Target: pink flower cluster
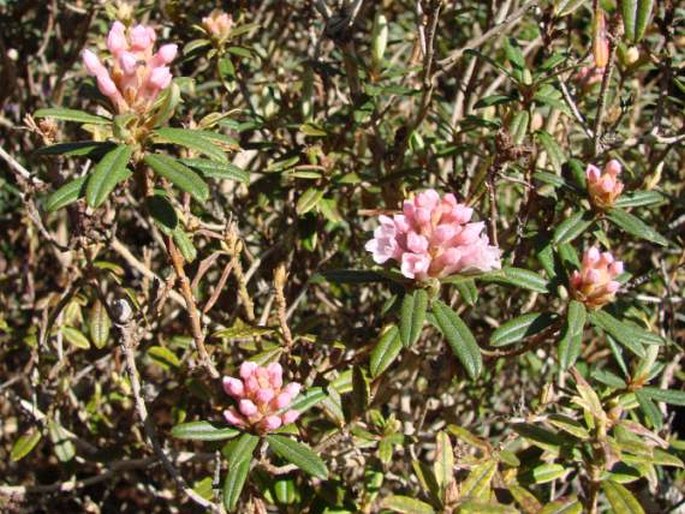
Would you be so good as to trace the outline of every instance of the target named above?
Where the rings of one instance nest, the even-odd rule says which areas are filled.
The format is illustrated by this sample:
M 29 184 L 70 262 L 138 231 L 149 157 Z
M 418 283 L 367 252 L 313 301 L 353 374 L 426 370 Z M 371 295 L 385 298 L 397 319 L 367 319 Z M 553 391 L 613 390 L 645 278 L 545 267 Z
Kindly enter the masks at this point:
M 137 25 L 128 30 L 122 23 L 117 21 L 112 26 L 107 39 L 107 46 L 113 57 L 114 62 L 110 73 L 93 51 L 87 50 L 83 52 L 83 62 L 90 75 L 95 76 L 100 92 L 110 99 L 119 113 L 132 111 L 145 112 L 152 104 L 161 90 L 169 86 L 172 78 L 168 65 L 173 61 L 177 53 L 177 44 L 168 44 L 161 46 L 157 52 L 153 54 L 153 48 L 156 38 L 155 30 L 149 26 Z
M 226 39 L 229 35 L 233 25 L 233 21 L 230 15 L 218 9 L 211 12 L 210 15 L 202 19 L 202 24 L 209 35 L 219 40 Z
M 402 214 L 396 214 L 392 217 L 380 216 L 380 226 L 374 231 L 374 238 L 367 243 L 365 248 L 373 254 L 374 261 L 378 264 L 383 264 L 389 260 L 394 260 L 400 263 L 402 275 L 412 279 L 423 280 L 430 278 L 440 278 L 458 273 L 487 272 L 501 267 L 499 247 L 489 245 L 488 235 L 482 234 L 484 222 L 470 222 L 474 210 L 458 202 L 453 194 L 447 194 L 442 197 L 434 190 L 430 189 L 417 194 L 414 198 L 404 201 Z
M 293 400 L 300 393 L 301 384 L 292 382 L 284 386 L 282 378 L 283 369 L 279 363 L 272 363 L 265 367 L 261 367 L 253 362 L 245 361 L 240 368 L 240 378 L 224 377 L 223 382 L 224 391 L 238 402 L 237 408 L 232 406 L 224 411 L 224 417 L 229 424 L 242 428 L 251 428 L 261 433 L 272 431 L 284 425 L 294 422 L 300 414 L 294 410 L 286 410 Z
M 591 247 L 584 252 L 581 269 L 574 271 L 570 278 L 571 293 L 575 299 L 582 302 L 590 308 L 596 309 L 612 301 L 616 292 L 620 287 L 620 283 L 613 280 L 624 271 L 623 262 L 615 260 L 610 252 L 600 253 L 597 248 Z
M 604 209 L 612 207 L 616 199 L 622 193 L 624 185 L 618 178 L 622 170 L 620 162 L 616 160 L 611 160 L 606 164 L 603 172 L 597 167 L 593 165 L 587 165 L 586 174 L 590 199 L 593 205 L 601 209 Z

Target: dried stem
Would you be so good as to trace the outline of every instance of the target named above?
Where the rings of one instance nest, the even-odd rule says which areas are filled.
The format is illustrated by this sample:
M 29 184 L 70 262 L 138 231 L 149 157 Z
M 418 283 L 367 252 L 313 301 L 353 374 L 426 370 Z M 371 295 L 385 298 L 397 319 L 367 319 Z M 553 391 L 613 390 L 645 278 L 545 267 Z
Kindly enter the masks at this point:
M 287 273 L 284 265 L 279 265 L 274 272 L 274 277 L 275 299 L 277 307 L 277 312 L 280 328 L 288 350 L 292 348 L 294 343 L 291 332 L 287 323 L 287 306 L 284 293 L 284 289 L 287 278 Z
M 120 339 L 120 347 L 125 356 L 126 366 L 137 412 L 144 429 L 146 437 L 148 443 L 180 490 L 193 501 L 202 507 L 212 512 L 220 513 L 221 509 L 213 503 L 205 499 L 194 491 L 185 481 L 173 464 L 165 451 L 160 445 L 153 422 L 149 415 L 146 404 L 141 392 L 141 383 L 135 360 L 134 352 L 138 342 L 137 327 L 134 321 L 120 320 L 114 324 L 119 331 Z
M 204 343 L 205 338 L 202 326 L 201 315 L 197 308 L 190 284 L 190 281 L 187 276 L 184 269 L 184 260 L 174 243 L 170 235 L 167 239 L 167 250 L 170 259 L 180 283 L 181 289 L 181 293 L 185 302 L 185 306 L 191 322 L 191 329 L 194 342 L 202 364 L 207 370 L 213 378 L 218 378 L 220 374 L 212 362 Z

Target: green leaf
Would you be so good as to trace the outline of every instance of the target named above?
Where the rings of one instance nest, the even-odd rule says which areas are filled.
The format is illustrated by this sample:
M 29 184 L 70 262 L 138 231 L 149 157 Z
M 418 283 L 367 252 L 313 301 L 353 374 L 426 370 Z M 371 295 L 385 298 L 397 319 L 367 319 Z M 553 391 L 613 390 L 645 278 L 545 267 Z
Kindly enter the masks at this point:
M 540 510 L 538 514 L 582 514 L 583 510 L 581 503 L 576 498 L 563 498 L 547 504 Z
M 588 439 L 590 435 L 589 431 L 580 423 L 571 417 L 561 414 L 550 414 L 547 419 L 547 420 L 551 425 L 572 435 L 582 440 Z
M 173 352 L 167 348 L 160 346 L 152 346 L 147 351 L 147 353 L 150 358 L 161 366 L 166 369 L 173 368 L 177 369 L 181 366 L 181 362 Z
M 418 289 L 413 292 L 405 295 L 401 306 L 400 321 L 400 336 L 403 346 L 407 348 L 414 344 L 418 339 L 421 333 L 426 316 L 428 304 L 428 292 L 424 289 Z
M 245 183 L 249 183 L 249 173 L 241 168 L 231 163 L 218 163 L 208 159 L 194 158 L 179 159 L 184 164 L 199 171 L 205 178 L 222 179 L 236 180 Z
M 524 110 L 517 113 L 511 120 L 509 130 L 515 144 L 521 144 L 524 140 L 528 130 L 530 120 L 530 116 L 529 112 Z
M 650 21 L 650 19 L 654 4 L 654 0 L 638 0 L 638 1 L 635 25 L 635 37 L 634 41 L 637 43 L 641 41 L 645 33 Z
M 189 263 L 193 262 L 197 256 L 197 251 L 194 245 L 190 236 L 186 232 L 179 228 L 177 228 L 173 233 L 173 239 L 185 261 Z
M 146 197 L 145 202 L 149 213 L 162 231 L 168 234 L 174 233 L 178 225 L 178 217 L 174 208 L 164 192 L 156 193 L 154 195 Z
M 62 208 L 76 201 L 85 194 L 85 189 L 86 177 L 80 177 L 67 183 L 51 194 L 50 194 L 45 203 L 45 210 L 49 212 L 53 212 Z
M 636 390 L 635 395 L 642 411 L 655 429 L 660 430 L 663 426 L 663 418 L 660 410 L 647 394 L 640 390 Z
M 391 511 L 403 514 L 434 514 L 435 512 L 433 508 L 428 504 L 407 496 L 394 495 L 387 497 L 382 501 L 381 508 L 391 510 Z
M 16 462 L 22 459 L 30 453 L 34 449 L 41 439 L 42 435 L 40 431 L 34 428 L 31 428 L 16 440 L 11 449 L 10 458 L 12 462 Z
M 475 499 L 486 497 L 490 489 L 490 486 L 498 465 L 497 461 L 493 460 L 489 460 L 473 467 L 467 478 L 461 485 L 461 493 L 462 497 L 466 498 L 470 497 Z
M 301 195 L 297 202 L 296 207 L 296 211 L 298 215 L 303 215 L 315 208 L 322 199 L 324 195 L 324 191 L 320 190 L 315 187 L 310 187 Z
M 532 335 L 538 334 L 548 328 L 558 317 L 555 313 L 544 312 L 542 313 L 529 313 L 508 321 L 496 329 L 492 334 L 490 340 L 490 345 L 494 347 L 500 347 L 512 344 Z
M 639 207 L 657 204 L 662 202 L 665 200 L 665 196 L 660 192 L 652 190 L 646 190 L 644 191 L 637 191 L 621 195 L 615 202 L 614 205 L 617 208 Z
M 206 131 L 175 128 L 160 128 L 152 133 L 156 138 L 155 142 L 177 144 L 200 153 L 219 163 L 227 163 L 228 159 L 223 149 L 216 145 L 213 137 L 213 133 Z
M 664 389 L 653 387 L 644 387 L 639 391 L 648 398 L 657 402 L 664 402 L 672 405 L 685 406 L 685 391 Z
M 547 132 L 541 130 L 536 133 L 536 137 L 540 141 L 548 156 L 553 168 L 557 173 L 561 173 L 562 165 L 567 161 L 563 151 L 555 139 Z
M 500 270 L 481 275 L 477 278 L 486 282 L 493 282 L 516 286 L 533 291 L 541 293 L 548 293 L 548 281 L 540 275 L 530 270 L 512 267 L 505 267 Z
M 232 512 L 236 507 L 250 470 L 250 459 L 246 459 L 234 465 L 229 466 L 228 472 L 223 485 L 223 505 L 228 512 Z
M 644 514 L 644 510 L 629 490 L 617 483 L 612 481 L 607 480 L 602 482 L 602 488 L 615 514 Z
M 584 304 L 575 300 L 571 300 L 568 307 L 566 321 L 559 346 L 559 362 L 561 370 L 566 370 L 573 365 L 580 354 L 585 323 L 586 322 L 587 314 Z
M 433 303 L 432 309 L 435 319 L 436 326 L 445 337 L 454 353 L 461 362 L 471 379 L 476 379 L 482 370 L 482 357 L 479 348 L 473 335 L 469 329 L 454 311 L 442 301 L 438 300 Z
M 621 6 L 621 11 L 624 29 L 624 34 L 627 39 L 632 42 L 635 41 L 637 8 L 638 4 L 638 0 L 622 0 L 619 2 Z
M 565 469 L 561 464 L 543 464 L 536 467 L 524 474 L 519 476 L 520 481 L 524 483 L 545 484 L 564 477 L 568 474 L 569 470 Z
M 132 154 L 132 148 L 129 146 L 119 146 L 106 154 L 102 159 L 95 167 L 89 177 L 86 188 L 86 199 L 89 206 L 94 207 L 98 207 L 106 200 L 108 196 L 117 185 L 131 176 L 131 172 L 126 168 Z
M 171 85 L 162 92 L 157 99 L 153 107 L 154 111 L 154 114 L 149 123 L 149 126 L 156 127 L 161 125 L 169 120 L 173 116 L 176 106 L 181 102 L 181 91 L 177 81 L 172 81 Z
M 256 436 L 249 433 L 243 433 L 240 437 L 226 444 L 222 450 L 222 454 L 229 460 L 229 467 L 233 467 L 238 465 L 243 462 L 250 462 L 253 456 L 254 451 L 259 443 L 260 439 Z
M 240 434 L 238 430 L 228 427 L 220 427 L 215 425 L 208 421 L 195 421 L 181 424 L 174 426 L 171 431 L 172 436 L 179 439 L 189 440 L 216 441 L 234 438 Z
M 47 118 L 47 117 L 61 120 L 92 124 L 110 124 L 111 120 L 103 117 L 94 115 L 78 110 L 62 108 L 45 108 L 37 110 L 33 114 L 33 118 Z
M 384 331 L 378 342 L 375 346 L 370 356 L 370 371 L 372 378 L 379 376 L 391 365 L 401 352 L 402 346 L 398 327 L 393 325 Z
M 81 349 L 86 349 L 86 350 L 90 348 L 90 343 L 87 337 L 79 330 L 73 327 L 63 326 L 61 328 L 61 332 L 64 338 L 71 344 L 75 347 Z
M 474 109 L 478 109 L 486 107 L 499 105 L 508 103 L 518 100 L 517 96 L 511 95 L 507 95 L 495 94 L 479 99 L 474 105 Z M 527 113 L 527 111 L 522 111 L 519 113 Z M 511 125 L 510 127 L 510 133 L 511 131 Z
M 202 202 L 207 200 L 209 196 L 209 190 L 207 185 L 202 178 L 189 168 L 177 160 L 161 154 L 149 154 L 145 156 L 144 160 L 155 172 L 164 177 L 183 190 L 191 194 L 193 197 Z
M 327 397 L 326 393 L 321 387 L 313 387 L 302 393 L 286 408 L 289 410 L 294 410 L 300 413 L 302 413 L 313 407 L 322 401 Z
M 645 352 L 640 340 L 636 338 L 636 333 L 631 327 L 624 324 L 606 312 L 601 310 L 588 313 L 588 317 L 591 324 L 603 330 L 612 336 L 619 343 L 639 357 L 645 357 Z
M 646 224 L 637 217 L 621 209 L 613 208 L 607 214 L 608 219 L 626 232 L 637 237 L 650 241 L 663 246 L 668 246 L 669 241 L 651 227 Z
M 326 466 L 322 459 L 307 446 L 284 436 L 278 435 L 267 435 L 266 438 L 270 448 L 278 455 L 299 468 L 313 476 L 323 479 L 328 478 L 328 471 Z
M 519 511 L 512 506 L 493 502 L 469 500 L 459 504 L 459 514 L 519 514 Z
M 462 281 L 456 282 L 454 284 L 459 293 L 462 298 L 467 304 L 472 306 L 475 305 L 478 298 L 478 290 L 475 283 L 475 279 L 467 279 Z
M 101 349 L 105 346 L 109 337 L 111 325 L 111 321 L 106 309 L 100 301 L 96 300 L 91 308 L 88 320 L 89 322 L 89 330 L 90 338 L 96 348 Z
M 48 434 L 54 446 L 55 454 L 60 462 L 70 462 L 75 456 L 75 448 L 73 443 L 67 432 L 61 424 L 54 420 L 53 420 L 48 423 Z
M 569 243 L 586 231 L 594 221 L 594 219 L 591 214 L 585 211 L 581 211 L 574 214 L 565 220 L 554 230 L 553 243 L 557 245 Z
M 450 439 L 446 432 L 442 431 L 437 433 L 436 446 L 436 456 L 434 464 L 434 474 L 438 485 L 441 491 L 445 492 L 454 479 L 454 451 Z
M 79 156 L 87 156 L 91 154 L 100 153 L 105 150 L 113 147 L 113 144 L 109 142 L 91 141 L 74 141 L 76 142 L 60 143 L 40 148 L 35 151 L 35 155 L 56 155 Z

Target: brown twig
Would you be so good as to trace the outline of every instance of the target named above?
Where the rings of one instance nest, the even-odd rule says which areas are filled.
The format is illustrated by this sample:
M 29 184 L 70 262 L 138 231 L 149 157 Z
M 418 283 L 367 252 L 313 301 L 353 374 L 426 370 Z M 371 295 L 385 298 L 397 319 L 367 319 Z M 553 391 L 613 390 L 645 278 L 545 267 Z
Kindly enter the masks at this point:
M 287 274 L 284 265 L 279 265 L 274 272 L 274 279 L 275 299 L 277 307 L 277 313 L 282 335 L 285 341 L 286 349 L 292 349 L 294 342 L 287 321 L 287 306 L 284 293 L 284 289 L 287 278 Z
M 210 374 L 214 378 L 218 378 L 220 374 L 212 362 L 204 343 L 205 337 L 202 325 L 201 316 L 196 305 L 190 282 L 185 272 L 184 265 L 184 259 L 176 247 L 171 236 L 167 237 L 167 248 L 168 254 L 177 276 L 180 283 L 181 293 L 184 299 L 186 310 L 191 322 L 191 330 L 196 349 L 200 357 L 201 362 L 203 366 Z
M 125 357 L 127 371 L 137 412 L 144 429 L 147 441 L 179 489 L 190 499 L 202 507 L 212 512 L 221 513 L 221 509 L 213 503 L 205 499 L 194 491 L 184 480 L 159 442 L 153 422 L 149 415 L 145 401 L 142 396 L 141 383 L 135 360 L 134 352 L 139 340 L 136 323 L 131 319 L 126 319 L 126 315 L 115 320 L 115 327 L 119 330 L 120 342 L 120 347 Z

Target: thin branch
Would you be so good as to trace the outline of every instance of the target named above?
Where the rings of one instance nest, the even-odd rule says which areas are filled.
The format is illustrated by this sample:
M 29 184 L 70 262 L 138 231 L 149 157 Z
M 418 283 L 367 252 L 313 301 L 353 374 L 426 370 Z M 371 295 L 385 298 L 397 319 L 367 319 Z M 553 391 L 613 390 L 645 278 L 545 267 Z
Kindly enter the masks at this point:
M 204 343 L 205 337 L 203 330 L 201 316 L 197 308 L 189 280 L 185 272 L 184 265 L 184 259 L 176 247 L 170 235 L 167 240 L 167 248 L 168 254 L 181 286 L 181 293 L 185 301 L 185 307 L 191 322 L 191 329 L 194 342 L 203 366 L 210 374 L 214 378 L 218 378 L 220 374 L 212 362 Z
M 145 401 L 142 396 L 141 383 L 135 360 L 134 350 L 138 342 L 138 337 L 136 333 L 136 325 L 134 321 L 121 318 L 115 321 L 115 326 L 119 330 L 120 340 L 120 347 L 125 356 L 126 366 L 137 412 L 144 429 L 147 441 L 179 489 L 190 499 L 202 507 L 212 512 L 221 513 L 221 509 L 213 503 L 205 499 L 194 491 L 185 481 L 178 471 L 165 451 L 159 443 L 154 425 L 149 415 Z
M 467 50 L 473 50 L 482 46 L 492 39 L 506 32 L 515 26 L 521 19 L 525 15 L 527 11 L 538 4 L 538 0 L 529 0 L 505 19 L 502 23 L 493 27 L 482 35 L 474 38 L 465 44 L 462 48 L 455 50 L 445 58 L 436 62 L 440 70 L 436 72 L 436 76 L 440 76 L 450 71 L 458 62 Z

